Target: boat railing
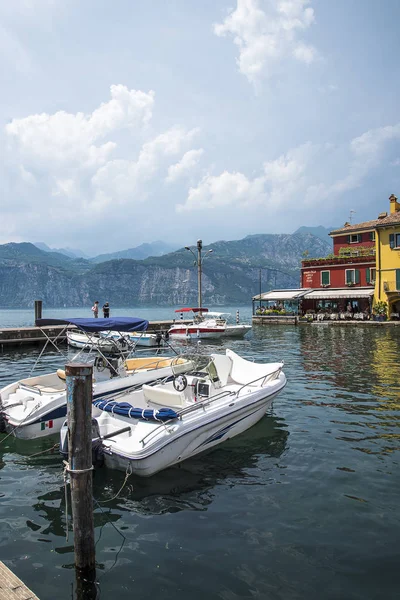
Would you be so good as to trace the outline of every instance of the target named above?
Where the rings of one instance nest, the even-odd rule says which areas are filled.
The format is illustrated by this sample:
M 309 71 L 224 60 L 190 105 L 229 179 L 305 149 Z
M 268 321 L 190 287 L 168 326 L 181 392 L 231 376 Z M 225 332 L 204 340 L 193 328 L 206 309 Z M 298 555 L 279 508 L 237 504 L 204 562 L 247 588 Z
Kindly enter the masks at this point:
M 280 367 L 271 373 L 262 376 L 241 386 L 238 390 L 225 390 L 217 394 L 207 397 L 205 397 L 179 411 L 176 418 L 164 422 L 144 436 L 139 442 L 144 446 L 148 443 L 150 438 L 157 435 L 160 429 L 165 429 L 168 424 L 174 421 L 178 418 L 180 419 L 184 416 L 199 409 L 204 408 L 217 400 L 231 396 L 236 398 L 240 395 L 241 390 L 262 380 L 261 387 L 263 387 L 266 382 L 276 380 L 283 368 L 283 362 Z
M 200 408 L 204 408 L 203 409 L 214 401 L 222 398 L 226 396 L 236 396 L 236 391 L 228 390 L 212 396 L 203 398 L 199 400 L 191 405 L 186 407 L 177 413 L 177 417 L 164 422 L 144 436 L 139 442 L 144 446 L 148 442 L 150 437 L 156 436 L 161 429 L 166 429 L 166 426 L 177 419 L 181 419 L 185 415 L 200 409 Z
M 239 394 L 241 390 L 258 382 L 262 379 L 261 387 L 263 387 L 267 382 L 272 381 L 278 378 L 284 366 L 282 362 L 282 365 L 274 371 L 266 375 L 264 375 L 254 380 L 242 385 L 237 392 L 237 394 Z

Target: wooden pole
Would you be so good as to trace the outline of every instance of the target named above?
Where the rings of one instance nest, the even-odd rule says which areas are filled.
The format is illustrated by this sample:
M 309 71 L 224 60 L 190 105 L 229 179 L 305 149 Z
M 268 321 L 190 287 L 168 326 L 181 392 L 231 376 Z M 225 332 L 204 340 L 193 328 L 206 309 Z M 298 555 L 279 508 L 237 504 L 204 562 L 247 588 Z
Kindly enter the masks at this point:
M 91 424 L 92 416 L 92 367 L 84 363 L 70 363 L 65 365 L 67 392 L 67 403 L 69 464 L 75 555 L 75 565 L 81 575 L 86 572 L 90 574 L 95 568 L 95 555 L 92 480 L 92 428 Z
M 35 310 L 35 323 L 37 319 L 41 319 L 42 317 L 42 300 L 35 300 L 34 304 Z

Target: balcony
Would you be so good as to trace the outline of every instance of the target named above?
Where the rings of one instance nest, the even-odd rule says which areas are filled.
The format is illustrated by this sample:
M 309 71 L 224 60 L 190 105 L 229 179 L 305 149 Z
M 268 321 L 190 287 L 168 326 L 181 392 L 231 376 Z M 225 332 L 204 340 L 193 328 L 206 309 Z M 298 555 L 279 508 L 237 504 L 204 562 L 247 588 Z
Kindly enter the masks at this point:
M 351 264 L 370 262 L 375 264 L 375 256 L 376 252 L 374 247 L 358 247 L 356 248 L 346 247 L 339 249 L 339 254 L 337 255 L 332 254 L 325 257 L 320 258 L 302 259 L 302 265 L 304 268 L 312 266 L 334 265 Z
M 346 257 L 338 256 L 332 256 L 321 258 L 306 259 L 302 261 L 302 267 L 305 268 L 313 266 L 336 265 L 344 265 L 362 263 L 370 262 L 371 265 L 375 265 L 375 254 L 369 254 L 371 255 Z

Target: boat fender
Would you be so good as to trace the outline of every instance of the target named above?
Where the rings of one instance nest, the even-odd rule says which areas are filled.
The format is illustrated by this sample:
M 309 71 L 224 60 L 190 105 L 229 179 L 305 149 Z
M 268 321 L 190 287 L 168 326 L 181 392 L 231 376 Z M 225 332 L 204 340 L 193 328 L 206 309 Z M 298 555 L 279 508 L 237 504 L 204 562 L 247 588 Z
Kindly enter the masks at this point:
M 59 378 L 64 381 L 66 380 L 66 375 L 65 370 L 60 368 L 61 369 L 57 369 L 56 373 Z

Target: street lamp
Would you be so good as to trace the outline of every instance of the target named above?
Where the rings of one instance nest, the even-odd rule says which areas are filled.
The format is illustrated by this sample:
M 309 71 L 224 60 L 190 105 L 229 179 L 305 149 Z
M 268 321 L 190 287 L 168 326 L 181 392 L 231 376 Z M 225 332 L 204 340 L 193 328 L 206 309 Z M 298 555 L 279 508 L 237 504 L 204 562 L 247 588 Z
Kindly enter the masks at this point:
M 197 256 L 189 246 L 185 246 L 185 249 L 191 252 L 195 258 L 195 265 L 197 265 L 198 271 L 198 307 L 202 309 L 202 263 L 206 256 L 214 251 L 210 249 L 202 255 L 202 240 L 197 240 Z

